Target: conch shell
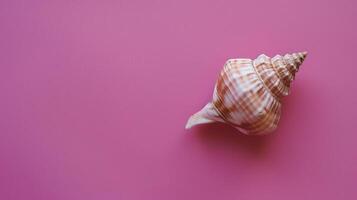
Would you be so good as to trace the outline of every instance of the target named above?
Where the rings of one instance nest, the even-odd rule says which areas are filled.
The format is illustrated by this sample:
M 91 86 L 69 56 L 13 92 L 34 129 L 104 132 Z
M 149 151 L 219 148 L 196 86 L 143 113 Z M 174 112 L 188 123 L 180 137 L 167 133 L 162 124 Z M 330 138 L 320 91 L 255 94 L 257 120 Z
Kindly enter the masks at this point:
M 217 122 L 221 122 L 226 123 L 234 127 L 244 134 L 253 135 L 272 133 L 277 127 L 281 113 L 281 101 L 282 97 L 288 95 L 292 80 L 294 80 L 295 75 L 306 56 L 307 52 L 297 53 L 287 54 L 283 56 L 277 55 L 271 58 L 263 54 L 259 56 L 254 60 L 248 59 L 230 59 L 225 63 L 224 67 L 219 76 L 214 89 L 213 100 L 209 103 L 201 110 L 189 118 L 186 127 L 188 129 L 196 125 Z

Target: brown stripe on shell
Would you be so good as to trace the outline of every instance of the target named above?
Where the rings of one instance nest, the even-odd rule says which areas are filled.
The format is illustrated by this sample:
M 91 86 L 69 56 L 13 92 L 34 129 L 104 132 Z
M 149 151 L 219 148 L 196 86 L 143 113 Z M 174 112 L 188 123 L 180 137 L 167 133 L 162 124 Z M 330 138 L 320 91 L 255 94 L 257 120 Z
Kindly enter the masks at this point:
M 256 73 L 256 74 L 261 81 L 263 85 L 272 96 L 278 101 L 280 101 L 280 98 L 273 93 L 269 87 L 267 87 L 267 85 L 265 83 L 264 79 L 262 79 L 261 75 L 256 68 L 256 67 L 252 61 L 252 66 Z
M 218 78 L 217 83 L 217 89 L 216 94 L 218 98 L 217 100 L 213 102 L 216 108 L 222 116 L 226 121 L 230 119 L 231 117 L 231 113 L 236 110 L 236 106 L 227 107 L 227 106 L 223 103 L 227 101 L 227 93 L 230 93 L 231 97 L 232 95 L 232 91 L 231 93 L 230 88 L 234 87 L 233 83 L 230 81 L 227 86 L 227 83 L 223 80 L 229 80 L 228 75 L 226 71 L 227 69 L 229 72 L 229 67 L 227 63 L 221 73 L 221 76 Z

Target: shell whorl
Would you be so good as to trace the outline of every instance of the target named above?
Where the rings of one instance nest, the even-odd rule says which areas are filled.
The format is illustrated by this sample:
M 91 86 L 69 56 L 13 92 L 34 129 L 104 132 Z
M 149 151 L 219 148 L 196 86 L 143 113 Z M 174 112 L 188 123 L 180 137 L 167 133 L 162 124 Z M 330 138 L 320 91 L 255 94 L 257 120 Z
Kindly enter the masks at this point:
M 300 66 L 306 57 L 307 53 L 305 52 L 300 52 L 298 53 L 286 54 L 283 56 L 277 55 L 271 58 L 263 54 L 257 57 L 253 62 L 253 64 L 259 76 L 267 87 L 273 94 L 279 100 L 284 96 L 288 95 L 290 90 L 291 82 L 294 80 L 296 72 L 298 71 Z

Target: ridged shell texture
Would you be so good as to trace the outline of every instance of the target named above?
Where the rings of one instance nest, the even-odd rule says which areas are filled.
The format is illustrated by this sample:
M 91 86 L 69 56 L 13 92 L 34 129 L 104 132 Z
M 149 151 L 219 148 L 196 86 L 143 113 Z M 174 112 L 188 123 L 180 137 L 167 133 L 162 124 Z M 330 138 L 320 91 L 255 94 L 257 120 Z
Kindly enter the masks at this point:
M 219 76 L 215 86 L 212 102 L 208 103 L 202 110 L 190 117 L 190 118 L 185 128 L 189 128 L 195 125 L 200 124 L 216 122 L 223 122 L 231 125 L 244 134 L 263 134 L 270 133 L 276 129 L 281 115 L 281 98 L 289 94 L 291 83 L 294 79 L 295 75 L 307 54 L 306 52 L 297 53 L 287 54 L 283 56 L 277 55 L 271 58 L 263 54 L 259 56 L 254 60 L 248 59 L 229 59 L 225 64 Z

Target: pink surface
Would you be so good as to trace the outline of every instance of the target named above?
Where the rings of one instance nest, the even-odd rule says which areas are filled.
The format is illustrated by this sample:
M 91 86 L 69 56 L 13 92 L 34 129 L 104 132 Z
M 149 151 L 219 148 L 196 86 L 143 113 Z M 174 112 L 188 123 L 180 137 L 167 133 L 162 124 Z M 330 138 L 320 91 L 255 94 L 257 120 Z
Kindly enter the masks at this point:
M 0 4 L 0 93 L 0 200 L 35 200 L 170 199 L 350 199 L 357 199 L 357 151 L 356 106 L 357 100 L 356 67 L 357 30 L 355 24 L 357 2 L 352 0 L 314 1 L 195 1 L 35 1 L 2 0 Z M 284 99 L 283 114 L 278 130 L 273 135 L 264 137 L 251 137 L 240 135 L 232 128 L 218 124 L 203 126 L 187 131 L 183 129 L 189 116 L 200 109 L 210 100 L 215 80 L 226 59 L 237 57 L 255 57 L 261 53 L 272 55 L 305 50 L 309 52 L 293 86 L 291 96 Z

